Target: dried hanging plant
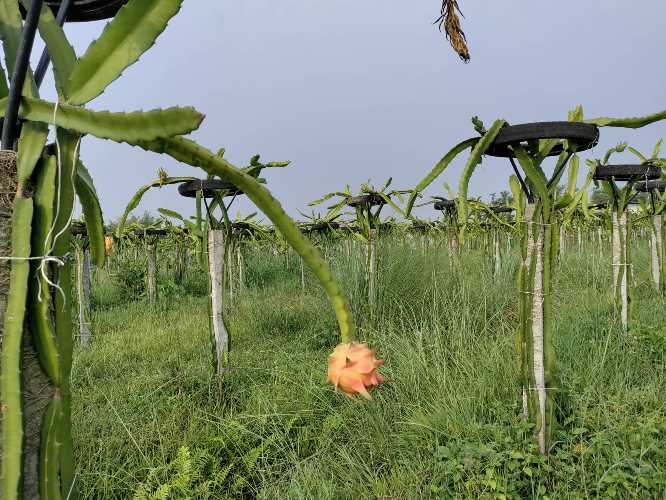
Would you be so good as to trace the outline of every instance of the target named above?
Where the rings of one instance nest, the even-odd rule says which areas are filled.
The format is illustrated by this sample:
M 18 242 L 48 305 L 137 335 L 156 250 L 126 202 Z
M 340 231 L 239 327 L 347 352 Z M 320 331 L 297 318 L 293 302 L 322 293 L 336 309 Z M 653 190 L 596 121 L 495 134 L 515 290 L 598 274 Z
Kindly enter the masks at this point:
M 444 31 L 448 40 L 453 48 L 464 62 L 470 61 L 470 56 L 466 41 L 465 35 L 461 28 L 460 20 L 457 13 L 464 17 L 458 5 L 457 0 L 443 0 L 440 17 L 435 22 L 439 27 L 440 31 Z

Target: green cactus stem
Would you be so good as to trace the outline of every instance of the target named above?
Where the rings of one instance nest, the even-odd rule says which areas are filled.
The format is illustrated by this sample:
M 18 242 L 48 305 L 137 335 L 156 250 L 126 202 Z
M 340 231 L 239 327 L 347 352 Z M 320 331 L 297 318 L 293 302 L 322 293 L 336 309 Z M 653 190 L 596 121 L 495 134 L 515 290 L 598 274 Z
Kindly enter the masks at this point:
M 329 267 L 315 247 L 301 232 L 270 192 L 253 177 L 248 175 L 200 145 L 190 140 L 178 137 L 156 141 L 138 143 L 139 146 L 147 150 L 170 155 L 175 159 L 192 166 L 203 168 L 206 172 L 228 180 L 245 193 L 250 199 L 275 225 L 285 239 L 311 269 L 326 291 L 333 306 L 340 329 L 341 342 L 346 343 L 356 339 L 355 325 L 345 296 L 332 274 Z

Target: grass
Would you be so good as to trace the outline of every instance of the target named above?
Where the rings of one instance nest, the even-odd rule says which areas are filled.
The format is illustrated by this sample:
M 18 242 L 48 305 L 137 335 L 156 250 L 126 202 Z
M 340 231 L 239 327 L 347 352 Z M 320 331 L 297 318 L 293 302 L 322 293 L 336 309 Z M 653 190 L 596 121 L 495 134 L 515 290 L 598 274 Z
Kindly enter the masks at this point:
M 589 497 L 666 498 L 666 311 L 664 300 L 651 291 L 645 244 L 637 246 L 634 258 L 637 283 L 633 305 L 634 327 L 630 336 L 622 335 L 609 300 L 610 258 L 591 243 L 582 249 L 569 248 L 556 274 L 554 304 L 560 390 L 560 426 L 549 460 L 538 456 L 530 430 L 521 420 L 513 343 L 516 319 L 513 255 L 496 279 L 481 248 L 466 247 L 460 273 L 451 272 L 445 248 L 439 243 L 387 238 L 382 242 L 379 304 L 372 315 L 365 309 L 361 247 L 341 242 L 327 242 L 323 250 L 351 298 L 362 335 L 386 362 L 383 372 L 390 381 L 373 393 L 373 402 L 347 400 L 324 384 L 327 355 L 337 342 L 335 319 L 320 289 L 306 272 L 306 288 L 302 291 L 297 257 L 274 256 L 265 248 L 246 252 L 246 287 L 228 310 L 232 338 L 232 372 L 221 385 L 211 378 L 211 350 L 207 324 L 207 299 L 185 287 L 169 287 L 158 305 L 152 307 L 141 300 L 124 302 L 115 281 L 101 274 L 95 286 L 94 337 L 90 347 L 76 351 L 72 377 L 74 437 L 83 498 L 370 498 L 585 498 Z M 189 281 L 201 280 L 192 261 Z M 160 282 L 169 282 L 165 265 Z

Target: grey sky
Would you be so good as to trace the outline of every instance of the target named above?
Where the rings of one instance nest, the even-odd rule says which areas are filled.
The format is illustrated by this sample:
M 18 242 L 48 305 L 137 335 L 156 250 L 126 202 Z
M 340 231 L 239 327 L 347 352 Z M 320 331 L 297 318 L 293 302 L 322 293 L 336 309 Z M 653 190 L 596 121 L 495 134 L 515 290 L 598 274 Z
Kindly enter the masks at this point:
M 194 138 L 214 151 L 225 146 L 229 160 L 241 166 L 256 152 L 266 160 L 293 160 L 289 169 L 266 172 L 270 188 L 293 216 L 313 199 L 349 184 L 355 189 L 367 179 L 380 186 L 391 175 L 395 187 L 412 188 L 452 145 L 474 134 L 469 118 L 477 114 L 488 124 L 500 116 L 513 123 L 563 119 L 574 104 L 583 104 L 587 116 L 639 116 L 666 108 L 666 67 L 664 62 L 666 3 L 662 0 L 565 0 L 553 1 L 515 0 L 459 0 L 466 18 L 462 20 L 472 54 L 472 63 L 462 64 L 432 23 L 439 11 L 439 0 L 244 0 L 240 1 L 188 0 L 156 45 L 90 106 L 96 109 L 129 110 L 191 104 L 208 116 Z M 130 147 L 87 137 L 82 146 L 82 156 L 94 177 L 106 218 L 117 218 L 136 189 L 154 178 L 161 165 L 172 175 L 199 174 L 194 169 Z M 649 152 L 657 139 L 666 135 L 666 125 L 659 123 L 638 131 L 604 130 L 595 157 L 622 139 Z M 505 161 L 487 160 L 472 180 L 471 195 L 486 195 L 506 188 L 509 169 Z M 180 198 L 174 186 L 149 193 L 137 212 L 165 207 L 192 213 L 192 201 Z M 65 28 L 79 55 L 101 31 L 104 23 L 70 24 Z M 442 194 L 442 183 L 447 180 L 455 190 L 464 158 L 459 159 L 426 194 Z M 244 200 L 237 206 L 245 213 L 255 210 Z

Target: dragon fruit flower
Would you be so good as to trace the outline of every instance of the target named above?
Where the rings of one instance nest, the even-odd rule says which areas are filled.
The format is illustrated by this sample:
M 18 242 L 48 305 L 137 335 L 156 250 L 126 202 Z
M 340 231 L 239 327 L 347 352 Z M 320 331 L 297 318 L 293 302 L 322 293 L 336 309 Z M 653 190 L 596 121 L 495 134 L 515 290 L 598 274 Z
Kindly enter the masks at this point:
M 376 359 L 374 351 L 369 348 L 366 343 L 351 342 L 337 345 L 328 360 L 328 371 L 327 382 L 332 384 L 351 399 L 358 393 L 368 400 L 372 399 L 368 391 L 386 380 L 377 370 L 385 361 Z

